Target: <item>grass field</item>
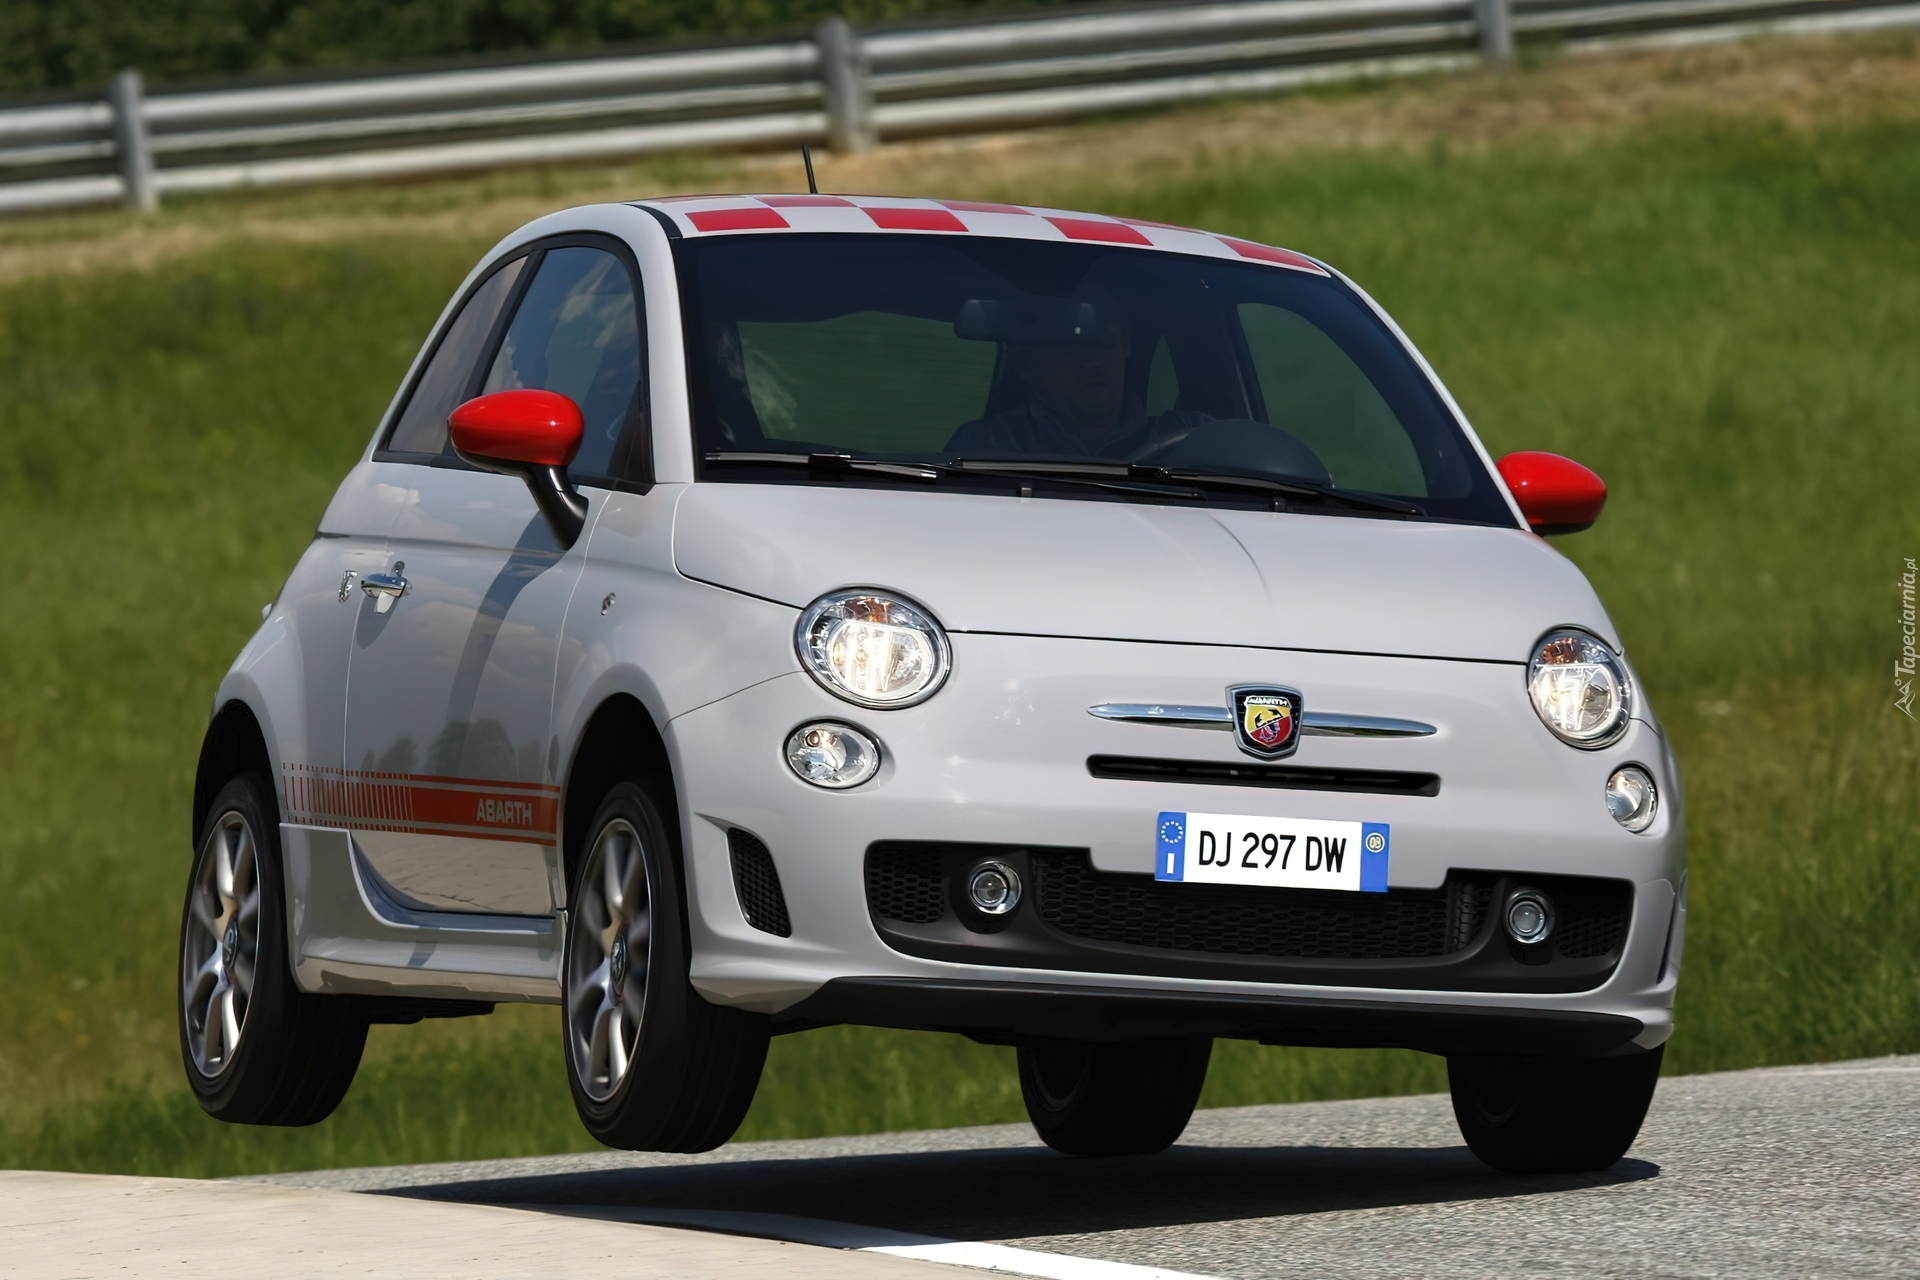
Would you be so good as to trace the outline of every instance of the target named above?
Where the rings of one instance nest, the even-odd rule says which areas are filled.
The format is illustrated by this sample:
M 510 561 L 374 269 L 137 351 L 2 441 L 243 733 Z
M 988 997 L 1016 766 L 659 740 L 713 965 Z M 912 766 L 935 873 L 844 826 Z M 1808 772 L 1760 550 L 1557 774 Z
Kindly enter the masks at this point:
M 1571 453 L 1607 477 L 1614 497 L 1595 531 L 1561 541 L 1605 598 L 1686 768 L 1692 853 L 1691 932 L 1669 1072 L 1920 1050 L 1920 728 L 1893 708 L 1899 570 L 1920 552 L 1920 237 L 1920 101 L 1815 115 L 1675 109 L 1585 131 L 1450 142 L 1444 129 L 1400 146 L 1307 146 L 1105 169 L 1063 162 L 1055 173 L 955 162 L 944 193 L 1091 208 L 1218 229 L 1322 254 L 1365 283 L 1423 347 L 1495 453 L 1528 446 Z M 567 1102 L 553 1011 L 506 1007 L 491 1018 L 375 1031 L 359 1082 L 335 1118 L 302 1132 L 228 1129 L 202 1117 L 178 1080 L 171 977 L 194 755 L 213 687 L 296 556 L 447 292 L 500 228 L 448 213 L 484 183 L 276 197 L 306 221 L 299 234 L 214 235 L 241 204 L 187 206 L 137 234 L 167 247 L 144 261 L 0 272 L 0 535 L 9 572 L 0 618 L 0 969 L 11 989 L 0 1031 L 0 1165 L 187 1174 L 531 1153 L 590 1147 Z M 778 1040 L 743 1138 L 1018 1119 L 1010 1053 L 955 1039 L 837 1028 Z M 1268 1049 L 1222 1043 L 1202 1105 L 1436 1089 L 1441 1064 L 1418 1055 Z M 54 260 L 134 231 L 108 214 L 0 228 L 0 248 Z M 577 171 L 493 180 L 523 205 L 610 179 Z M 1844 54 L 1912 70 L 1913 43 L 1878 41 Z M 666 161 L 621 172 L 641 184 L 726 166 Z M 1514 97 L 1553 86 L 1551 67 L 1490 92 Z M 1063 156 L 1126 132 L 1057 134 Z

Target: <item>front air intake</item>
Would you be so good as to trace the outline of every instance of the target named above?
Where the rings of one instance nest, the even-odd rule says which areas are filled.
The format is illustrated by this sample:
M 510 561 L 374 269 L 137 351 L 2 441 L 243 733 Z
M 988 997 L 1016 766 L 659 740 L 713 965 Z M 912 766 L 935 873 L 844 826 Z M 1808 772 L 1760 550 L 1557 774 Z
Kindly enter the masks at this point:
M 777 871 L 767 845 L 756 836 L 737 827 L 727 832 L 736 893 L 745 919 L 753 928 L 781 937 L 792 936 L 792 927 Z

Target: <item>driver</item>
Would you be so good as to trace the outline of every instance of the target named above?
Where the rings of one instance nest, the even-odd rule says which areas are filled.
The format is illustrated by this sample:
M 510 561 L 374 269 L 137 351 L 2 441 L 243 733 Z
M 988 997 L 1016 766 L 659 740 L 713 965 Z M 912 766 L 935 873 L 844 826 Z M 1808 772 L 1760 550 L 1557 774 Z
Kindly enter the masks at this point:
M 1058 459 L 1095 458 L 1124 461 L 1137 457 L 1156 442 L 1209 420 L 1206 414 L 1175 410 L 1149 417 L 1139 398 L 1128 394 L 1126 373 L 1132 346 L 1125 316 L 1112 294 L 1100 291 L 1071 298 L 1054 313 L 1036 315 L 1032 306 L 970 302 L 955 325 L 961 337 L 992 337 L 1004 343 L 1008 364 L 1022 394 L 1008 409 L 963 424 L 948 441 L 947 450 L 957 456 L 1014 454 Z

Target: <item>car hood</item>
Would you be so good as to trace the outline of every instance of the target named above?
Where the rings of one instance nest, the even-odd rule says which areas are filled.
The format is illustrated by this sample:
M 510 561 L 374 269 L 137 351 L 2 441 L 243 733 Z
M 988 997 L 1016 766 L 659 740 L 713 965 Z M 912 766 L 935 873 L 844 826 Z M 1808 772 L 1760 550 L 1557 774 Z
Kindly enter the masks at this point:
M 1619 644 L 1606 612 L 1580 571 L 1539 537 L 1518 529 L 1371 518 L 848 487 L 700 482 L 681 495 L 675 519 L 674 558 L 681 574 L 800 608 L 828 591 L 855 586 L 885 587 L 922 603 L 950 630 L 1524 662 L 1541 633 L 1557 625 L 1579 625 Z

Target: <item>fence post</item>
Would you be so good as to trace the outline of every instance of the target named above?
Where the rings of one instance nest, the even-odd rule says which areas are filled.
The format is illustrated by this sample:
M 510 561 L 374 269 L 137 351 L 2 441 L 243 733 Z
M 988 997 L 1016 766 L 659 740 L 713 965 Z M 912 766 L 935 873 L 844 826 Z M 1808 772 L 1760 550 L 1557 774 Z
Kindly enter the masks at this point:
M 1511 21 L 1511 0 L 1473 0 L 1473 10 L 1483 59 L 1491 66 L 1503 66 L 1511 63 L 1514 56 L 1514 44 Z
M 138 69 L 128 68 L 119 72 L 112 81 L 109 94 L 113 115 L 117 153 L 126 188 L 125 203 L 130 207 L 145 211 L 157 207 L 157 194 L 153 182 L 153 165 L 143 108 L 144 92 L 142 77 Z
M 845 153 L 864 150 L 873 146 L 877 140 L 872 122 L 872 96 L 864 47 L 858 35 L 844 18 L 832 17 L 820 24 L 815 37 L 819 49 L 829 125 L 829 144 L 837 152 Z

